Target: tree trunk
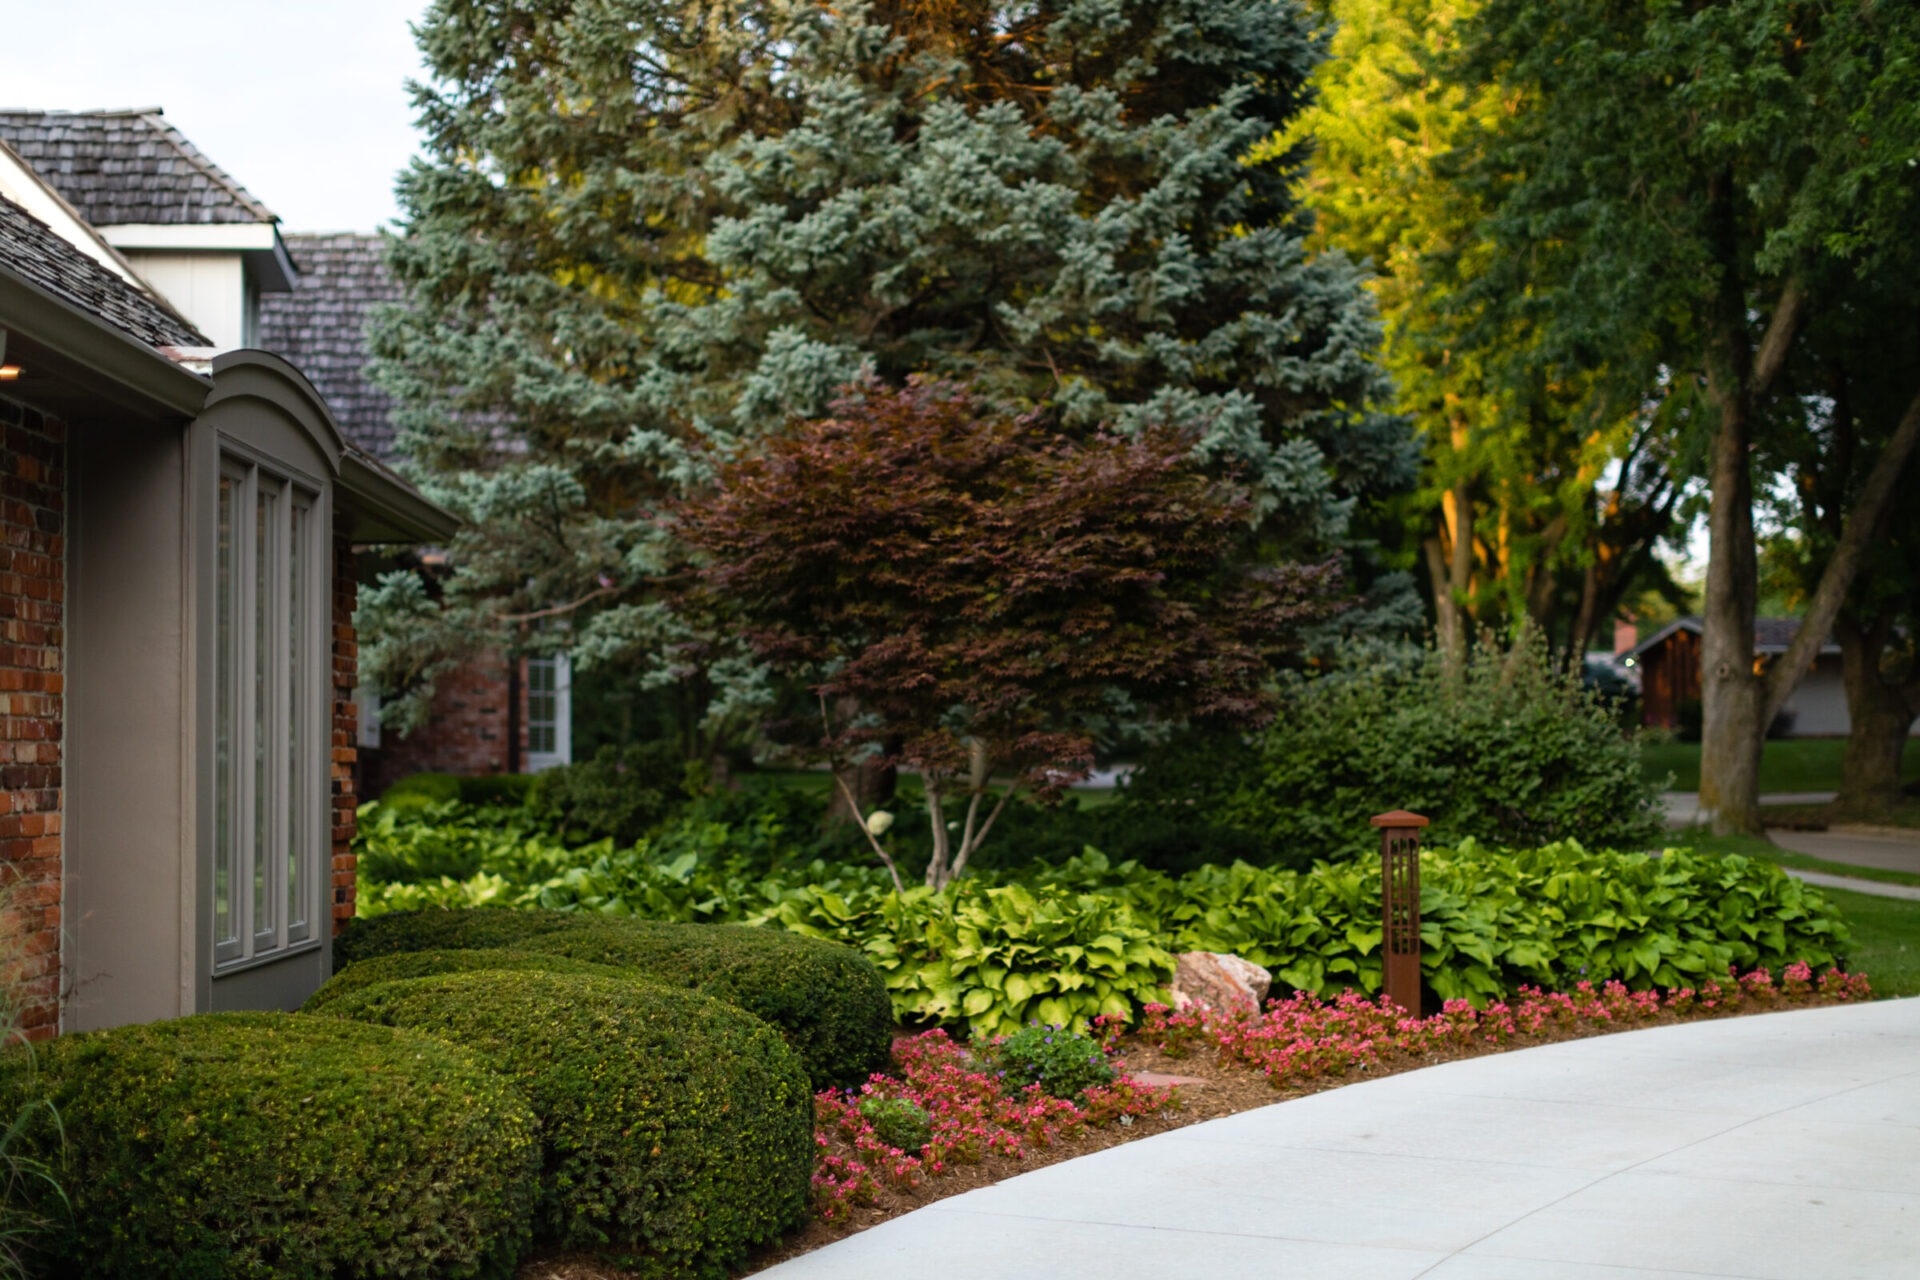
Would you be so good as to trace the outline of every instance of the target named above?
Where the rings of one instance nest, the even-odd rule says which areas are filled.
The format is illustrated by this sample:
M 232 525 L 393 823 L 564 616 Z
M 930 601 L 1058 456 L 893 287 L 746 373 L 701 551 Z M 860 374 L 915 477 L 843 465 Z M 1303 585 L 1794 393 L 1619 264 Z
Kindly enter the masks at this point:
M 1780 291 L 1757 355 L 1750 345 L 1747 329 L 1748 303 L 1737 263 L 1730 175 L 1715 175 L 1707 192 L 1720 227 L 1721 289 L 1706 357 L 1708 395 L 1719 411 L 1710 457 L 1709 561 L 1701 655 L 1703 718 L 1699 814 L 1716 834 L 1760 833 L 1758 770 L 1767 722 L 1768 690 L 1755 668 L 1754 629 L 1757 595 L 1757 562 L 1752 513 L 1751 447 L 1754 403 L 1781 369 L 1799 326 L 1804 294 L 1797 279 L 1790 278 Z
M 1441 509 L 1437 514 L 1436 536 L 1426 541 L 1425 551 L 1435 600 L 1437 637 L 1444 665 L 1451 673 L 1462 669 L 1470 641 L 1469 601 L 1472 585 L 1473 553 L 1473 518 L 1470 488 L 1466 480 L 1460 480 L 1443 496 Z M 1455 427 L 1455 449 L 1465 448 L 1464 430 Z
M 1813 593 L 1800 628 L 1785 653 L 1768 674 L 1763 712 L 1767 723 L 1784 707 L 1785 702 L 1811 665 L 1837 619 L 1876 529 L 1881 527 L 1904 469 L 1920 444 L 1920 393 L 1915 394 L 1845 516 L 1842 532 Z
M 1885 628 L 1864 629 L 1844 614 L 1834 627 L 1842 651 L 1843 673 L 1850 723 L 1838 802 L 1843 809 L 1869 813 L 1891 808 L 1902 799 L 1900 764 L 1912 725 L 1920 713 L 1920 683 L 1907 687 L 1887 679 L 1881 664 L 1888 636 Z
M 1699 813 L 1716 834 L 1759 832 L 1758 769 L 1764 737 L 1763 686 L 1755 671 L 1754 636 L 1757 576 L 1752 510 L 1750 402 L 1745 377 L 1735 373 L 1719 389 L 1721 420 L 1713 438 L 1710 468 L 1709 559 L 1701 655 L 1703 725 Z

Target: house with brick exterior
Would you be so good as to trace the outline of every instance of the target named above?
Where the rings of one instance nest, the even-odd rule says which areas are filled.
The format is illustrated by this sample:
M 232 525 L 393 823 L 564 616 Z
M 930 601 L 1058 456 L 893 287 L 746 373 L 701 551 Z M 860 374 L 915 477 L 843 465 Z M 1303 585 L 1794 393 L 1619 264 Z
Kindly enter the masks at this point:
M 260 296 L 293 283 L 295 269 L 269 213 L 149 113 L 94 113 L 60 142 L 54 113 L 0 113 L 0 882 L 7 890 L 0 939 L 29 1034 L 42 1035 L 219 1009 L 294 1007 L 330 973 L 332 931 L 354 911 L 355 646 L 352 615 L 359 548 L 447 540 L 457 523 L 344 436 L 324 396 L 285 358 L 250 347 Z
M 572 688 L 565 656 L 516 658 L 496 653 L 473 658 L 440 678 L 426 723 L 405 737 L 380 730 L 377 699 L 362 690 L 359 746 L 362 794 L 376 796 L 395 780 L 420 771 L 475 775 L 531 772 L 571 760 Z M 355 233 L 289 234 L 285 243 L 300 272 L 289 290 L 262 295 L 259 309 L 260 345 L 286 357 L 305 372 L 333 408 L 346 439 L 374 457 L 392 460 L 395 442 L 392 400 L 367 374 L 366 325 L 377 308 L 402 301 L 403 292 L 386 267 L 379 235 Z

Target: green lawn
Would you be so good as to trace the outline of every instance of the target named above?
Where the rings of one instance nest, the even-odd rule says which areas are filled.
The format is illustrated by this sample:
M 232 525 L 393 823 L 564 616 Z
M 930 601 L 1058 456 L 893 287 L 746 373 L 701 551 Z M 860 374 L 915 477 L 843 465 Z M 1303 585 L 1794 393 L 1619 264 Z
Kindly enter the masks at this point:
M 1760 773 L 1761 792 L 1833 791 L 1839 789 L 1845 744 L 1843 739 L 1805 738 L 1769 741 L 1764 745 Z M 1657 782 L 1672 774 L 1671 791 L 1698 791 L 1700 744 L 1696 743 L 1645 744 L 1641 748 L 1641 763 L 1644 776 Z M 1903 759 L 1903 776 L 1910 781 L 1920 781 L 1920 746 L 1910 740 Z
M 1878 997 L 1920 995 L 1920 901 L 1887 898 L 1828 888 L 1825 892 L 1853 929 L 1853 941 L 1848 968 L 1867 974 Z

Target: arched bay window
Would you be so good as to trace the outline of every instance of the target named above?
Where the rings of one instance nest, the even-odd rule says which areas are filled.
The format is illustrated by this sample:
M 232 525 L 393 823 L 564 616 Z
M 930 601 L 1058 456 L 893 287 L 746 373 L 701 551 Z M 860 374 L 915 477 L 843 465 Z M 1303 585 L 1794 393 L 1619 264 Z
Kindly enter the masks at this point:
M 226 445 L 221 454 L 216 502 L 213 915 L 216 967 L 264 958 L 318 941 L 327 858 L 326 779 L 327 562 L 322 519 L 323 485 Z

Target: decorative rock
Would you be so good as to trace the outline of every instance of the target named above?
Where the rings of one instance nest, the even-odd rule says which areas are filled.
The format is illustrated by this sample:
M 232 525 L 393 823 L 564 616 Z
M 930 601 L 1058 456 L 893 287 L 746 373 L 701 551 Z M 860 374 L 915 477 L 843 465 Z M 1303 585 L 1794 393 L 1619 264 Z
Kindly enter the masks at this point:
M 1198 1088 L 1205 1087 L 1209 1082 L 1204 1078 L 1146 1071 L 1128 1072 L 1128 1077 L 1137 1084 L 1150 1087 L 1177 1087 Z
M 1237 955 L 1194 951 L 1181 953 L 1176 957 L 1176 971 L 1170 991 L 1174 1009 L 1198 1006 L 1224 1012 L 1237 1011 L 1258 1013 L 1271 987 L 1272 975 L 1265 969 Z

